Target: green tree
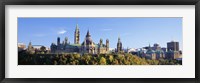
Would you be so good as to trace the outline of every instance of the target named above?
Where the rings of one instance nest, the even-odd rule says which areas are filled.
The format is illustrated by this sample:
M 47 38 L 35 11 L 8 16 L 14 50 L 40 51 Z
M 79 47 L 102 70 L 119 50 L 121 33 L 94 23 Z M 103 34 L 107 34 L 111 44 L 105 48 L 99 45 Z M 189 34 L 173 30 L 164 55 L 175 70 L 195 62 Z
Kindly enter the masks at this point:
M 46 51 L 46 47 L 42 46 L 40 49 L 40 51 L 45 52 Z

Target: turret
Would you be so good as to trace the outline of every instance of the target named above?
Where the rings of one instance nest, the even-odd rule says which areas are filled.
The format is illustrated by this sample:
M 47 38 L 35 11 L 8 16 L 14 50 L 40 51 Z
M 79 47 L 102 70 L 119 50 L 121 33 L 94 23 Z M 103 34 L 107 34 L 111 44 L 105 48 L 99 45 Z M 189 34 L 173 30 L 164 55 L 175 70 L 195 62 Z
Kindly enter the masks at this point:
M 109 51 L 109 41 L 110 40 L 106 39 L 106 51 Z
M 69 38 L 65 37 L 65 45 L 69 44 L 68 43 L 68 39 Z
M 88 29 L 86 37 L 91 37 L 90 32 L 89 34 L 89 30 Z
M 33 43 L 29 42 L 28 49 L 28 51 L 31 51 L 32 49 L 32 44 Z
M 60 43 L 60 37 L 57 37 L 57 44 L 59 47 Z
M 100 46 L 104 45 L 103 44 L 103 40 L 101 38 L 99 42 Z

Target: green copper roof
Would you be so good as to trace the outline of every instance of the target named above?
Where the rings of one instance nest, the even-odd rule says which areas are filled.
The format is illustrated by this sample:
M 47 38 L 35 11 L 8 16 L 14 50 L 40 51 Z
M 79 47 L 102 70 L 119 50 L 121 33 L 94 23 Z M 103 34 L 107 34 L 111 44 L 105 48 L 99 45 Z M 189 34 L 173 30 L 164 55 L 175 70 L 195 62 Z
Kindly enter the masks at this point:
M 81 44 L 69 44 L 72 46 L 81 46 Z

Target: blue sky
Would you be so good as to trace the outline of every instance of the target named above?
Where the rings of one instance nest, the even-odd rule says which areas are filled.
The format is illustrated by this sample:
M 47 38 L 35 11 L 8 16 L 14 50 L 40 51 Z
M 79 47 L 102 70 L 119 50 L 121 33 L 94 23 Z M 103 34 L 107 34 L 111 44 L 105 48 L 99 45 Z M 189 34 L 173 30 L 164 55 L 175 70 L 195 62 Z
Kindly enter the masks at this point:
M 116 48 L 118 37 L 120 37 L 124 48 L 139 48 L 150 45 L 151 43 L 151 47 L 154 43 L 159 43 L 161 47 L 167 47 L 167 42 L 174 40 L 179 42 L 180 48 L 181 50 L 182 48 L 182 18 L 18 18 L 18 43 L 25 43 L 27 46 L 30 41 L 31 41 L 33 45 L 43 45 L 49 47 L 50 47 L 51 43 L 56 43 L 57 37 L 60 37 L 62 41 L 67 36 L 70 42 L 70 43 L 74 43 L 74 33 L 76 25 L 77 24 L 78 24 L 80 31 L 80 42 L 82 43 L 86 35 L 87 31 L 88 30 L 89 30 L 92 38 L 95 43 L 99 43 L 100 38 L 102 38 L 104 44 L 106 41 L 106 39 L 109 39 L 111 48 Z

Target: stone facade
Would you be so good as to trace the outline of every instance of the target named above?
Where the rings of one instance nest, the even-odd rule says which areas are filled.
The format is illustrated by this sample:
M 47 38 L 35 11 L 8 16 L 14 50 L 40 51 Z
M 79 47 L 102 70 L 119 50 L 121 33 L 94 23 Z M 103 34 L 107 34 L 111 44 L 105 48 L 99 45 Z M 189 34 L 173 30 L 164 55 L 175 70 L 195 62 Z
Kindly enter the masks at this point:
M 54 43 L 51 44 L 51 53 L 72 53 L 77 52 L 75 53 L 80 53 L 84 54 L 82 53 L 98 54 L 103 54 L 108 53 L 109 49 L 109 41 L 107 38 L 106 43 L 107 44 L 103 44 L 103 40 L 101 39 L 99 43 L 97 44 L 94 43 L 90 34 L 89 30 L 88 30 L 84 40 L 81 44 L 79 44 L 80 38 L 80 33 L 78 25 L 77 25 L 75 30 L 74 37 L 74 44 L 70 44 L 68 41 L 68 40 L 67 36 L 61 45 L 60 40 L 59 36 L 57 40 L 57 45 Z

